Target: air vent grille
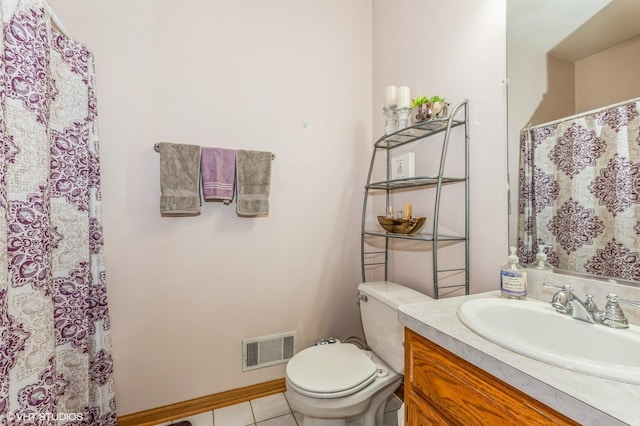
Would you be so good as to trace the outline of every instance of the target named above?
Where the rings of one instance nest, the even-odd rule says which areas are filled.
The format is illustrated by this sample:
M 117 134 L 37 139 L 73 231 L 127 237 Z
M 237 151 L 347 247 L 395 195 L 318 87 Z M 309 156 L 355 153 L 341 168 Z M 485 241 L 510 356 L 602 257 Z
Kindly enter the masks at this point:
M 289 332 L 280 334 L 260 337 L 256 338 L 243 340 L 243 371 L 251 370 L 287 362 L 295 354 L 296 348 L 296 332 Z

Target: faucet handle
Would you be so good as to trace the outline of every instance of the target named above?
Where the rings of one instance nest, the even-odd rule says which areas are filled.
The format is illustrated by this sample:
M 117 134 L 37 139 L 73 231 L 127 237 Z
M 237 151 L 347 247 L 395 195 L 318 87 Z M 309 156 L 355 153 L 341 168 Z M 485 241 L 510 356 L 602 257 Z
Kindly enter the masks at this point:
M 543 287 L 554 288 L 560 290 L 568 291 L 568 292 L 572 293 L 573 291 L 572 287 L 569 285 L 563 285 L 561 286 L 545 282 L 543 282 Z
M 613 328 L 629 328 L 628 321 L 624 313 L 618 303 L 624 303 L 631 304 L 635 306 L 640 306 L 640 302 L 623 299 L 619 299 L 616 294 L 607 294 L 607 303 L 601 315 L 601 320 L 603 324 Z

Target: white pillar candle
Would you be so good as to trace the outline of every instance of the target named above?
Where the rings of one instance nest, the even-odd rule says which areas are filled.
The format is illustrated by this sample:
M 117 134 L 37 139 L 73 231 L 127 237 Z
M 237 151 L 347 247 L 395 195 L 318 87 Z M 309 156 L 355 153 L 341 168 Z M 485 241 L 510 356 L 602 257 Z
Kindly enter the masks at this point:
M 397 105 L 397 87 L 393 85 L 392 85 L 385 87 L 385 107 L 388 107 Z
M 410 97 L 410 91 L 409 87 L 405 86 L 402 86 L 398 88 L 398 93 L 397 97 L 398 103 L 398 108 L 401 108 L 410 107 L 411 100 Z

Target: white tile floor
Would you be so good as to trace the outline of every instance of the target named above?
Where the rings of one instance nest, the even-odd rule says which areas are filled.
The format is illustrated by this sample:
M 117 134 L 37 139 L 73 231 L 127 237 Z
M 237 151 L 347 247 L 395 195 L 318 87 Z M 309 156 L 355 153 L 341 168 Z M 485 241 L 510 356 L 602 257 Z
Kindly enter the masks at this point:
M 166 423 L 162 423 L 157 426 L 164 426 L 174 424 L 186 420 L 190 421 L 193 426 L 296 426 L 302 424 L 302 416 L 296 412 L 292 412 L 284 393 L 277 394 L 222 408 Z M 386 426 L 397 426 L 397 412 L 401 404 L 400 399 L 394 395 L 387 402 L 384 421 Z

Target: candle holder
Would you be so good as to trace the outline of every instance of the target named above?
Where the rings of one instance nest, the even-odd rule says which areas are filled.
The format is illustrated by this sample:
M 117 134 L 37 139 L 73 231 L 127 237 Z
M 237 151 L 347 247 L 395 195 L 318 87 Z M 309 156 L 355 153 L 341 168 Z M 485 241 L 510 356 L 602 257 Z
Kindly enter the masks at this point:
M 409 118 L 410 108 L 408 107 L 400 107 L 402 108 L 398 108 L 398 116 L 399 114 L 398 127 L 399 129 L 403 129 L 409 127 Z
M 385 123 L 385 133 L 388 135 L 398 130 L 398 122 L 396 112 L 396 105 L 391 105 L 386 107 L 382 107 L 386 116 Z

